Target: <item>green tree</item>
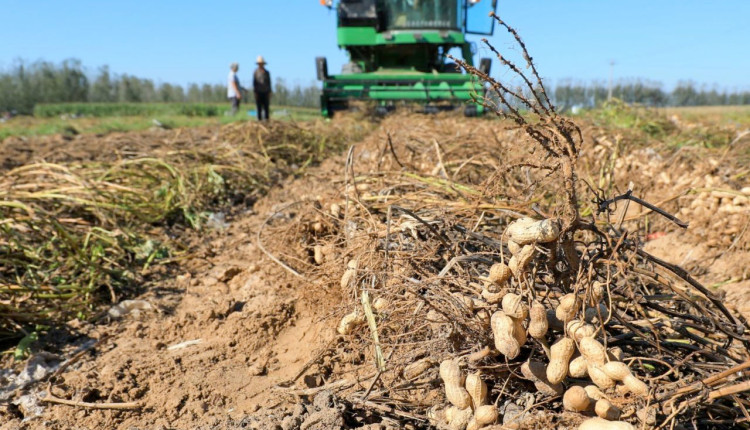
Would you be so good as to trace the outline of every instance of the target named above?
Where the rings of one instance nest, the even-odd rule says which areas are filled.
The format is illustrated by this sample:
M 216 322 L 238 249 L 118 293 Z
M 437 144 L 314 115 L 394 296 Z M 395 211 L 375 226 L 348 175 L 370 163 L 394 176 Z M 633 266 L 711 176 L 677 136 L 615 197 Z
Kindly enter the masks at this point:
M 227 87 L 224 85 L 219 84 L 215 84 L 212 88 L 213 97 L 212 101 L 226 101 L 227 99 Z
M 690 81 L 685 82 L 679 82 L 671 94 L 671 101 L 674 106 L 694 106 L 698 101 L 698 93 L 695 88 L 693 83 Z
M 114 102 L 116 99 L 115 88 L 110 75 L 109 67 L 105 65 L 99 68 L 99 74 L 91 84 L 90 99 L 93 102 Z
M 212 87 L 210 84 L 204 83 L 200 88 L 200 100 L 203 102 L 208 102 L 221 101 L 219 100 L 215 100 Z
M 206 101 L 202 97 L 202 93 L 200 87 L 195 83 L 191 83 L 188 88 L 187 97 L 187 101 L 193 103 Z
M 178 85 L 173 85 L 168 83 L 164 83 L 159 86 L 157 91 L 158 93 L 158 101 L 165 102 L 185 102 L 185 95 L 184 91 L 182 87 Z
M 61 69 L 58 73 L 58 85 L 62 101 L 67 102 L 83 102 L 88 100 L 89 86 L 89 81 L 84 71 L 80 60 L 74 59 L 63 60 Z

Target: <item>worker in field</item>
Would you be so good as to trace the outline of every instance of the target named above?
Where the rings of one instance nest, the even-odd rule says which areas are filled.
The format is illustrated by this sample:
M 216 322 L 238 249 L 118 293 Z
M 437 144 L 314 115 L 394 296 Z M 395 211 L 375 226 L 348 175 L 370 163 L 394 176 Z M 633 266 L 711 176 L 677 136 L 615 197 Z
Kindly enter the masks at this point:
M 266 63 L 263 56 L 258 56 L 256 62 L 257 66 L 258 66 L 253 75 L 253 86 L 257 109 L 257 116 L 259 121 L 265 120 L 267 121 L 269 117 L 269 108 L 272 90 L 270 74 L 265 67 Z
M 235 62 L 230 64 L 230 71 L 228 76 L 227 85 L 227 96 L 231 103 L 232 109 L 232 115 L 236 114 L 239 108 L 243 89 L 240 84 L 237 74 L 239 67 L 238 63 Z

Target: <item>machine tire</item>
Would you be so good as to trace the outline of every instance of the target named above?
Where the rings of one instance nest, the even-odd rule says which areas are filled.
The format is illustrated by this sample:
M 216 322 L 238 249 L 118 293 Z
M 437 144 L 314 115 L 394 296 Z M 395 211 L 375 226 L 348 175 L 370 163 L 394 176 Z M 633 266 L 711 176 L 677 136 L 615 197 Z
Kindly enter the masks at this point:
M 374 112 L 375 116 L 379 118 L 382 118 L 386 116 L 390 113 L 390 109 L 386 106 L 379 105 L 381 106 L 376 106 Z
M 472 105 L 466 105 L 464 108 L 464 116 L 467 117 L 477 117 L 479 116 L 479 112 L 476 105 L 470 104 Z
M 325 94 L 321 94 L 320 99 L 320 103 L 321 113 L 324 117 L 331 118 L 332 118 L 334 113 L 332 108 L 331 103 L 327 96 Z

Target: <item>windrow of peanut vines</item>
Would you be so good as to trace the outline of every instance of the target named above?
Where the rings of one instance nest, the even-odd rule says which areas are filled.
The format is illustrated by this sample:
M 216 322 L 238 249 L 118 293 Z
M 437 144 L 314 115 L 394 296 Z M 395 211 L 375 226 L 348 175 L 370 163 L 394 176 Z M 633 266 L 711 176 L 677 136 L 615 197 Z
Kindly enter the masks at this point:
M 114 303 L 134 294 L 145 281 L 156 281 L 167 272 L 153 267 L 167 266 L 185 253 L 185 231 L 206 229 L 212 213 L 237 210 L 237 202 L 251 204 L 272 186 L 290 175 L 302 173 L 307 167 L 343 150 L 349 139 L 357 139 L 369 130 L 368 123 L 343 120 L 331 125 L 320 121 L 297 124 L 274 123 L 268 126 L 251 123 L 229 125 L 216 129 L 175 130 L 158 134 L 132 134 L 136 142 L 126 141 L 104 151 L 106 138 L 82 135 L 76 144 L 95 152 L 94 161 L 83 159 L 33 162 L 4 172 L 0 184 L 0 328 L 0 340 L 37 336 L 38 331 L 73 318 L 87 319 L 97 316 L 102 304 Z

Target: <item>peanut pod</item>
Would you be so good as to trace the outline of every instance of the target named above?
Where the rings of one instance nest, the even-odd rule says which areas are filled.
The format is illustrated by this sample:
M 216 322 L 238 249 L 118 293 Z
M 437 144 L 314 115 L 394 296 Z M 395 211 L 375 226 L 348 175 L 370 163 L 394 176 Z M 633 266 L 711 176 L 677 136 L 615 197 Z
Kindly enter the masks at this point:
M 602 365 L 602 370 L 607 376 L 616 381 L 621 381 L 629 391 L 639 396 L 646 396 L 648 393 L 648 386 L 643 381 L 632 375 L 629 367 L 625 363 L 612 361 Z
M 598 417 L 603 418 L 607 420 L 614 421 L 620 419 L 621 411 L 610 402 L 606 399 L 603 398 L 596 401 L 595 408 L 595 412 Z
M 584 387 L 584 388 L 588 396 L 592 399 L 597 401 L 606 397 L 596 385 L 588 385 Z
M 472 419 L 468 423 L 466 430 L 477 430 L 483 427 L 494 423 L 498 418 L 499 414 L 497 408 L 493 405 L 485 405 L 477 408 Z
M 372 306 L 373 310 L 377 312 L 383 312 L 389 305 L 390 304 L 388 300 L 384 298 L 380 297 L 378 297 L 373 301 Z
M 426 411 L 426 415 L 430 423 L 434 426 L 438 427 L 447 424 L 448 420 L 446 414 L 447 409 L 453 408 L 453 406 L 449 407 L 451 408 L 442 409 L 442 407 L 438 405 L 434 405 Z
M 602 365 L 595 365 L 589 364 L 587 371 L 590 378 L 593 383 L 598 387 L 603 390 L 611 389 L 616 385 L 615 381 L 606 374 L 602 369 Z
M 554 241 L 559 237 L 560 231 L 559 225 L 556 221 L 548 219 L 540 220 L 535 220 L 531 218 L 524 217 L 517 220 L 508 225 L 505 232 L 508 238 L 521 245 L 523 245 L 537 242 L 542 243 L 546 243 Z
M 582 423 L 578 428 L 578 430 L 637 430 L 634 426 L 626 422 L 618 421 L 609 421 L 605 419 L 598 417 L 588 419 Z
M 335 218 L 340 218 L 341 214 L 341 207 L 340 205 L 336 203 L 332 203 L 330 206 L 330 211 L 331 215 Z
M 549 328 L 549 324 L 545 307 L 541 303 L 534 301 L 529 311 L 530 317 L 530 322 L 528 328 L 529 335 L 536 339 L 544 339 L 545 336 Z
M 583 337 L 579 342 L 578 348 L 581 353 L 586 359 L 590 365 L 603 365 L 606 361 L 607 355 L 606 350 L 600 342 L 593 337 L 587 336 L 589 337 Z
M 538 391 L 545 395 L 552 396 L 561 395 L 563 392 L 563 388 L 561 384 L 553 384 L 547 379 L 545 366 L 543 363 L 534 361 L 527 361 L 522 364 L 521 369 L 522 375 L 533 382 Z
M 563 402 L 564 409 L 574 412 L 582 412 L 588 410 L 592 403 L 592 399 L 587 394 L 583 387 L 577 386 L 572 386 L 564 393 Z
M 568 373 L 571 377 L 576 378 L 583 378 L 589 375 L 587 369 L 588 365 L 584 356 L 579 356 L 574 359 L 570 361 Z
M 501 306 L 504 313 L 512 318 L 521 319 L 525 319 L 528 315 L 528 309 L 526 305 L 523 301 L 523 297 L 517 294 L 513 293 L 507 293 L 502 299 Z
M 476 317 L 480 323 L 484 328 L 490 328 L 490 313 L 485 309 L 481 309 L 476 313 Z
M 546 370 L 547 378 L 553 385 L 561 382 L 566 378 L 568 372 L 569 362 L 575 350 L 575 343 L 571 338 L 563 337 L 553 344 L 550 349 L 550 363 Z
M 567 331 L 569 336 L 570 336 L 578 342 L 580 342 L 583 337 L 591 337 L 595 335 L 596 329 L 592 324 L 588 324 L 579 320 L 575 319 L 568 322 L 567 326 Z
M 460 409 L 465 409 L 471 407 L 471 397 L 464 387 L 465 380 L 465 376 L 461 371 L 457 362 L 451 359 L 443 361 L 440 365 L 439 374 L 444 383 L 446 396 L 449 402 Z
M 604 295 L 606 291 L 605 284 L 597 281 L 592 284 L 591 289 L 591 293 L 589 303 L 592 306 L 596 306 L 601 303 L 604 299 Z
M 415 361 L 406 366 L 403 371 L 403 375 L 406 380 L 411 380 L 415 379 L 421 375 L 427 370 L 432 367 L 437 363 L 429 357 Z
M 510 269 L 506 264 L 502 263 L 496 263 L 491 266 L 489 272 L 487 279 L 490 283 L 498 287 L 503 287 L 511 275 Z
M 481 293 L 482 298 L 490 304 L 496 304 L 501 302 L 502 298 L 506 295 L 507 291 L 505 289 L 501 289 L 496 292 L 492 292 L 485 288 L 484 287 Z
M 449 427 L 453 430 L 465 430 L 472 417 L 472 411 L 469 407 L 462 409 L 452 406 L 446 410 L 446 418 L 448 419 Z
M 465 385 L 472 401 L 472 407 L 475 411 L 487 402 L 487 395 L 488 391 L 487 386 L 481 378 L 480 373 L 472 373 L 467 376 Z
M 560 300 L 560 302 L 555 311 L 556 317 L 561 321 L 566 324 L 570 321 L 574 319 L 580 305 L 580 301 L 577 295 L 573 293 L 570 293 L 563 296 Z
M 453 293 L 452 292 L 452 296 L 460 303 L 464 306 L 466 311 L 471 312 L 473 312 L 474 308 L 474 304 L 473 300 L 469 297 L 457 292 Z
M 619 347 L 612 347 L 614 348 L 610 348 L 608 352 L 608 356 L 610 361 L 623 361 L 624 357 L 624 353 L 622 349 Z
M 491 317 L 491 326 L 494 338 L 495 348 L 510 360 L 516 358 L 520 352 L 520 348 L 525 342 L 526 333 L 522 325 L 519 320 L 515 320 L 501 311 L 496 311 Z
M 314 260 L 317 265 L 320 265 L 324 263 L 325 259 L 323 251 L 323 247 L 320 245 L 315 245 L 314 248 Z
M 337 332 L 342 335 L 347 335 L 351 333 L 355 327 L 365 322 L 365 317 L 357 311 L 355 311 L 343 316 L 337 328 Z
M 532 245 L 524 245 L 518 253 L 512 256 L 509 261 L 508 265 L 514 277 L 519 280 L 522 279 L 527 265 L 531 262 L 536 255 L 536 248 Z
M 357 260 L 351 259 L 347 264 L 347 268 L 341 278 L 340 285 L 342 289 L 346 289 L 351 281 L 356 275 L 358 264 Z
M 522 247 L 522 246 L 512 240 L 508 240 L 507 245 L 511 255 L 515 255 L 519 253 Z

